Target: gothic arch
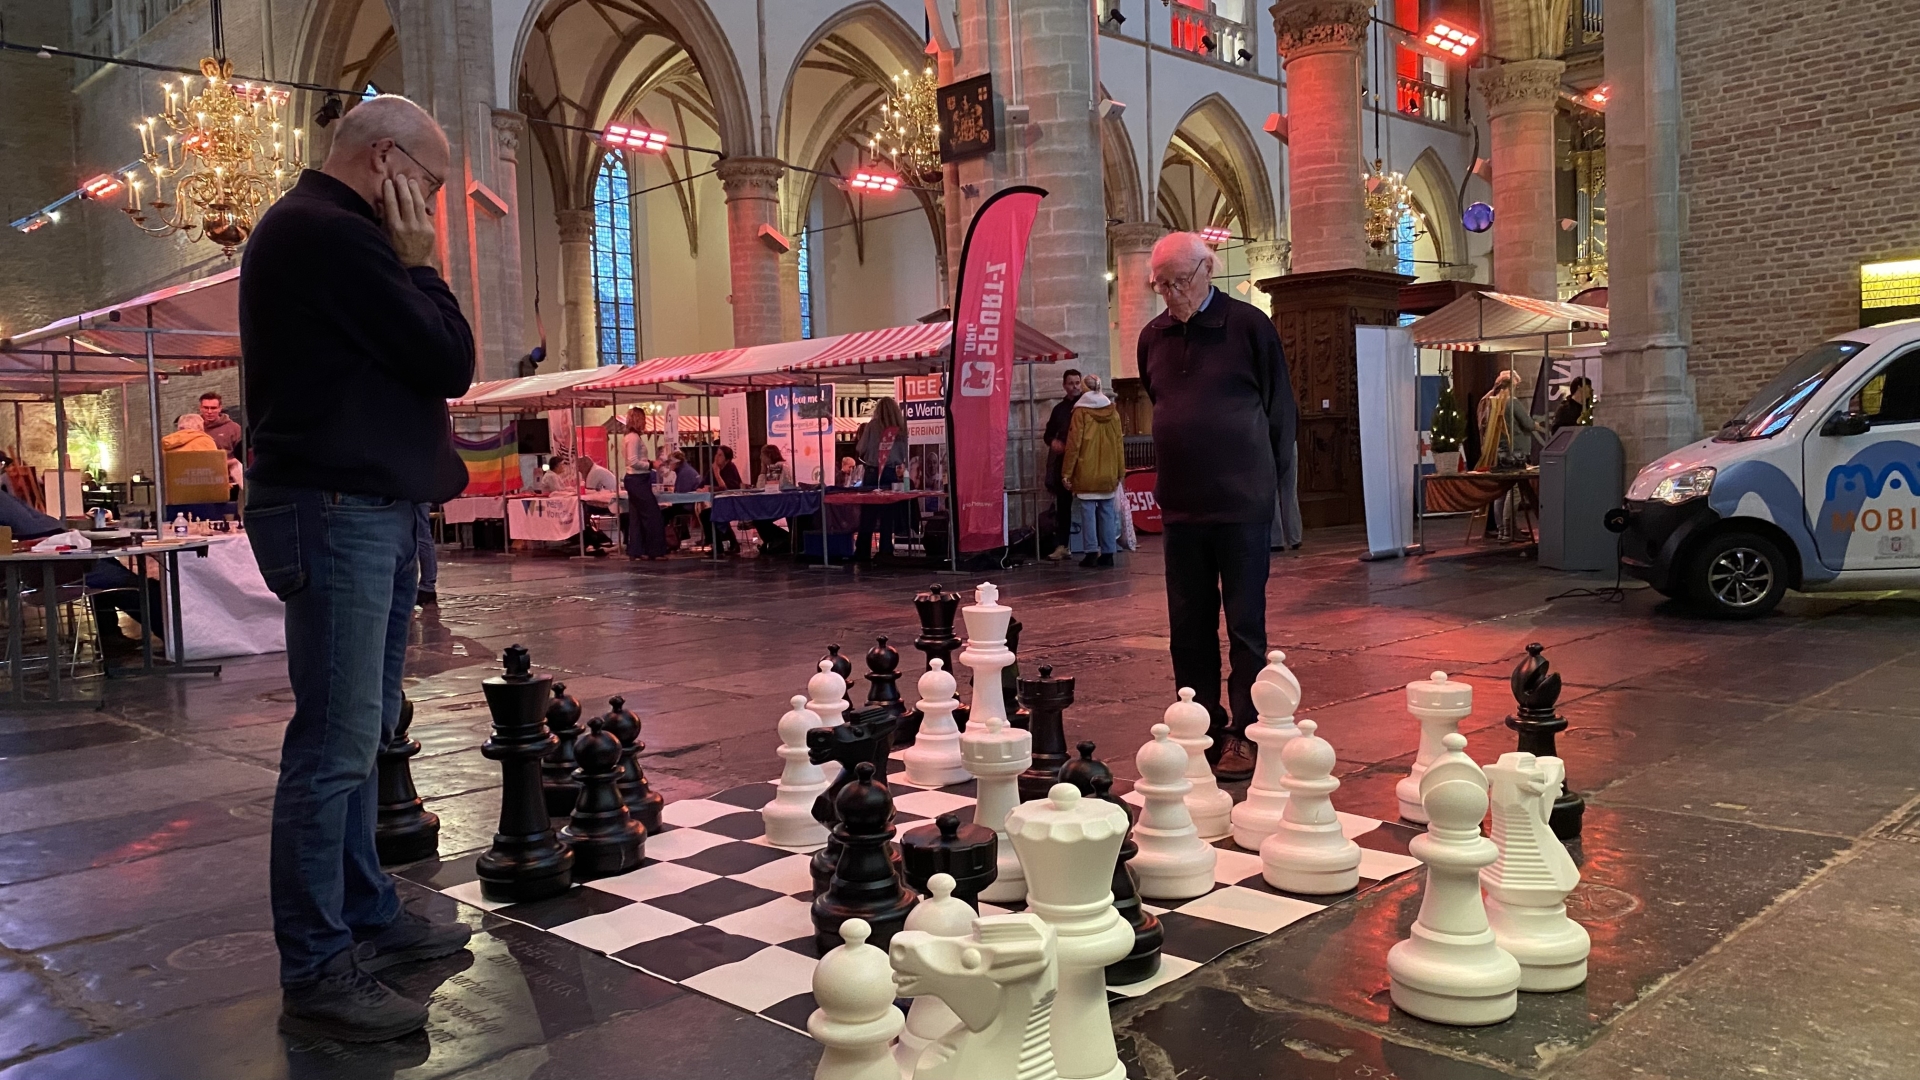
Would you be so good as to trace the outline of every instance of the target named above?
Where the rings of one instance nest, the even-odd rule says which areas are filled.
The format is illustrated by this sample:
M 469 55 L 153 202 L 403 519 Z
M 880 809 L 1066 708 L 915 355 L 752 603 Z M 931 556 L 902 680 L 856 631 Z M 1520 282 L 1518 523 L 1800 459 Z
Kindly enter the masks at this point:
M 356 58 L 349 55 L 354 43 L 353 39 L 365 16 L 370 16 L 376 11 L 385 15 L 389 33 L 397 34 L 397 24 L 387 0 L 319 0 L 310 7 L 300 29 L 294 60 L 293 78 L 306 83 L 350 90 L 355 89 L 341 85 L 343 70 Z M 301 91 L 291 114 L 297 117 L 310 117 L 320 106 L 319 93 Z M 312 161 L 316 164 L 322 160 L 330 139 L 325 129 L 310 129 Z
M 1236 211 L 1244 229 L 1255 239 L 1274 239 L 1277 219 L 1267 167 L 1249 130 L 1231 105 L 1217 93 L 1198 101 L 1181 119 L 1170 138 L 1166 155 L 1178 154 L 1189 159 L 1205 172 Z
M 1119 116 L 1108 116 L 1101 121 L 1101 145 L 1103 164 L 1103 191 L 1107 218 L 1124 224 L 1148 221 L 1134 146 L 1123 118 Z M 1107 96 L 1103 87 L 1102 96 Z
M 1427 225 L 1439 259 L 1450 266 L 1441 268 L 1446 277 L 1471 264 L 1466 234 L 1462 223 L 1456 183 L 1435 151 L 1430 146 L 1416 160 L 1407 174 L 1407 184 L 1428 214 Z

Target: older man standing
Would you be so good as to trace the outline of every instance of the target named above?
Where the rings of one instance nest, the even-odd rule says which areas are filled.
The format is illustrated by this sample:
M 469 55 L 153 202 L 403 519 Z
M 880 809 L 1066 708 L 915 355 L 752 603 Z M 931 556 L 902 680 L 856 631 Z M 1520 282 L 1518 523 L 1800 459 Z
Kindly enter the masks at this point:
M 1279 337 L 1266 314 L 1211 287 L 1216 255 L 1196 233 L 1173 233 L 1158 241 L 1151 255 L 1152 287 L 1166 299 L 1167 310 L 1144 326 L 1137 349 L 1141 383 L 1151 399 L 1158 474 L 1156 496 L 1162 509 L 1171 648 L 1176 686 L 1191 687 L 1212 716 L 1213 745 L 1208 753 L 1218 777 L 1234 781 L 1252 776 L 1255 751 L 1243 734 L 1256 717 L 1249 690 L 1266 656 L 1265 593 L 1277 478 L 1295 430 L 1296 408 Z M 1219 618 L 1224 606 L 1229 642 L 1229 712 L 1220 706 Z
M 475 370 L 474 338 L 456 299 L 432 265 L 436 249 L 432 204 L 451 166 L 447 138 L 429 114 L 404 97 L 380 96 L 355 106 L 334 128 L 331 152 L 320 171 L 309 171 L 262 219 L 246 248 L 240 280 L 239 321 L 246 366 L 249 439 L 253 451 L 244 521 L 265 583 L 286 603 L 287 658 L 296 709 L 284 736 L 271 839 L 271 896 L 283 989 L 282 1032 L 361 1042 L 395 1038 L 424 1027 L 428 1008 L 394 992 L 371 973 L 402 963 L 447 955 L 466 946 L 466 926 L 434 923 L 405 910 L 375 854 L 376 755 L 400 714 L 402 670 L 417 584 L 416 527 L 419 504 L 452 499 L 468 479 L 453 446 L 446 400 L 466 392 Z

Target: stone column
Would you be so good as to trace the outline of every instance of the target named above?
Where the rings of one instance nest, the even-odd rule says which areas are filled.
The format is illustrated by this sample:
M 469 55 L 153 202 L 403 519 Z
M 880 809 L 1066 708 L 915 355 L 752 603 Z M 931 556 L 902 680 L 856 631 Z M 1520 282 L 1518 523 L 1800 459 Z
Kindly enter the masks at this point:
M 591 238 L 596 214 L 590 209 L 568 209 L 556 211 L 559 238 L 562 303 L 561 353 L 559 365 L 546 364 L 542 370 L 583 369 L 598 366 L 596 295 Z
M 721 160 L 715 169 L 725 189 L 732 291 L 731 298 L 735 347 L 775 343 L 782 340 L 781 253 L 758 234 L 762 225 L 779 228 L 779 183 L 786 166 L 777 159 L 738 157 Z
M 1281 276 L 1288 272 L 1291 252 L 1289 240 L 1279 239 L 1249 242 L 1245 250 L 1249 278 L 1256 286 L 1261 282 Z
M 1565 63 L 1553 58 L 1514 61 L 1476 72 L 1476 79 L 1487 103 L 1491 136 L 1493 204 L 1495 211 L 1493 274 L 1497 291 L 1543 299 L 1555 300 L 1558 222 L 1555 206 L 1555 115 Z
M 475 229 L 482 272 L 478 275 L 483 308 L 487 313 L 492 347 L 482 359 L 483 378 L 506 378 L 515 374 L 518 360 L 534 343 L 525 339 L 521 237 L 521 218 L 523 210 L 519 203 L 518 156 L 525 139 L 525 118 L 521 113 L 495 109 L 492 119 L 496 156 L 493 162 L 493 181 L 486 186 L 508 209 L 496 219 L 488 211 L 475 218 Z
M 1364 234 L 1364 201 L 1360 103 L 1362 61 L 1371 6 L 1362 0 L 1279 0 L 1271 9 L 1275 22 L 1276 46 L 1285 63 L 1289 125 L 1288 180 L 1293 273 L 1304 273 L 1365 267 L 1368 250 Z
M 1114 324 L 1118 332 L 1111 363 L 1111 373 L 1114 378 L 1138 378 L 1137 345 L 1143 327 L 1162 310 L 1164 305 L 1150 283 L 1150 256 L 1153 245 L 1170 230 L 1156 223 L 1127 223 L 1109 227 L 1109 233 L 1115 259 Z

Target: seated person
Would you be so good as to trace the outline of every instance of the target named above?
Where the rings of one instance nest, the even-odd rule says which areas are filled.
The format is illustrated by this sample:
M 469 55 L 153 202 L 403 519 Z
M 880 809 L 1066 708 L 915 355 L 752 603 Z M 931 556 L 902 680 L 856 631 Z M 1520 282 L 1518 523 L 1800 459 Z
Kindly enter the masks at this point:
M 711 490 L 717 492 L 739 490 L 744 486 L 742 477 L 733 459 L 734 455 L 730 446 L 722 445 L 716 448 L 713 460 Z M 733 536 L 731 523 L 719 525 L 717 533 L 713 522 L 710 507 L 704 507 L 700 510 L 703 527 L 710 535 L 714 535 L 723 552 L 739 553 L 739 541 Z
M 219 447 L 212 437 L 205 434 L 202 418 L 196 413 L 178 416 L 175 431 L 163 437 L 161 443 L 163 452 L 190 451 L 220 451 Z
M 783 454 L 777 446 L 770 442 L 762 447 L 760 455 L 761 460 L 760 483 L 763 489 L 776 490 L 785 487 L 786 467 Z M 750 522 L 760 539 L 762 551 L 767 554 L 785 554 L 791 551 L 791 535 L 771 518 Z
M 548 475 L 563 477 L 558 482 L 558 491 L 564 494 L 578 489 L 589 514 L 594 506 L 605 509 L 611 506 L 618 488 L 612 472 L 594 462 L 589 455 L 583 453 L 575 456 L 572 470 L 558 469 Z M 604 556 L 612 543 L 611 538 L 596 528 L 583 516 L 583 523 L 586 533 L 584 545 L 595 556 Z M 578 546 L 582 543 L 580 535 L 576 535 L 568 539 L 567 544 Z
M 846 488 L 856 488 L 861 486 L 864 475 L 864 468 L 856 457 L 850 456 L 843 456 L 840 461 L 839 475 L 838 480 L 839 486 Z
M 573 478 L 566 469 L 557 455 L 548 459 L 545 470 L 540 473 L 530 490 L 534 494 L 549 495 L 566 492 L 572 489 Z
M 674 493 L 688 493 L 700 490 L 702 483 L 698 470 L 687 461 L 683 451 L 676 449 L 669 456 L 667 469 L 674 479 Z
M 131 648 L 139 643 L 119 631 L 118 612 L 124 611 L 138 621 L 140 617 L 139 594 L 127 595 L 142 585 L 142 579 L 117 560 L 104 558 L 86 569 L 83 580 L 87 588 L 95 590 L 125 590 L 121 592 L 97 593 L 90 598 L 100 630 L 103 647 Z M 0 525 L 10 526 L 17 541 L 38 540 L 62 531 L 63 527 L 57 519 L 37 511 L 6 492 L 0 492 Z M 156 638 L 160 637 L 160 589 L 158 580 L 148 578 L 144 582 Z

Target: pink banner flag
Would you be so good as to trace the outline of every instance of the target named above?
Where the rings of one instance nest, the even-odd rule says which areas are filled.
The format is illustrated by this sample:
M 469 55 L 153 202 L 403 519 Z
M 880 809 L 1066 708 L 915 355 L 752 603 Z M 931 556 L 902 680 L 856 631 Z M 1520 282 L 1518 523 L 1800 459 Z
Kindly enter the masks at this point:
M 963 249 L 954 315 L 950 376 L 947 381 L 959 552 L 977 552 L 1003 546 L 1006 442 L 1012 377 L 1015 315 L 1029 236 L 1044 189 L 1016 185 L 995 193 L 980 207 L 970 224 Z

